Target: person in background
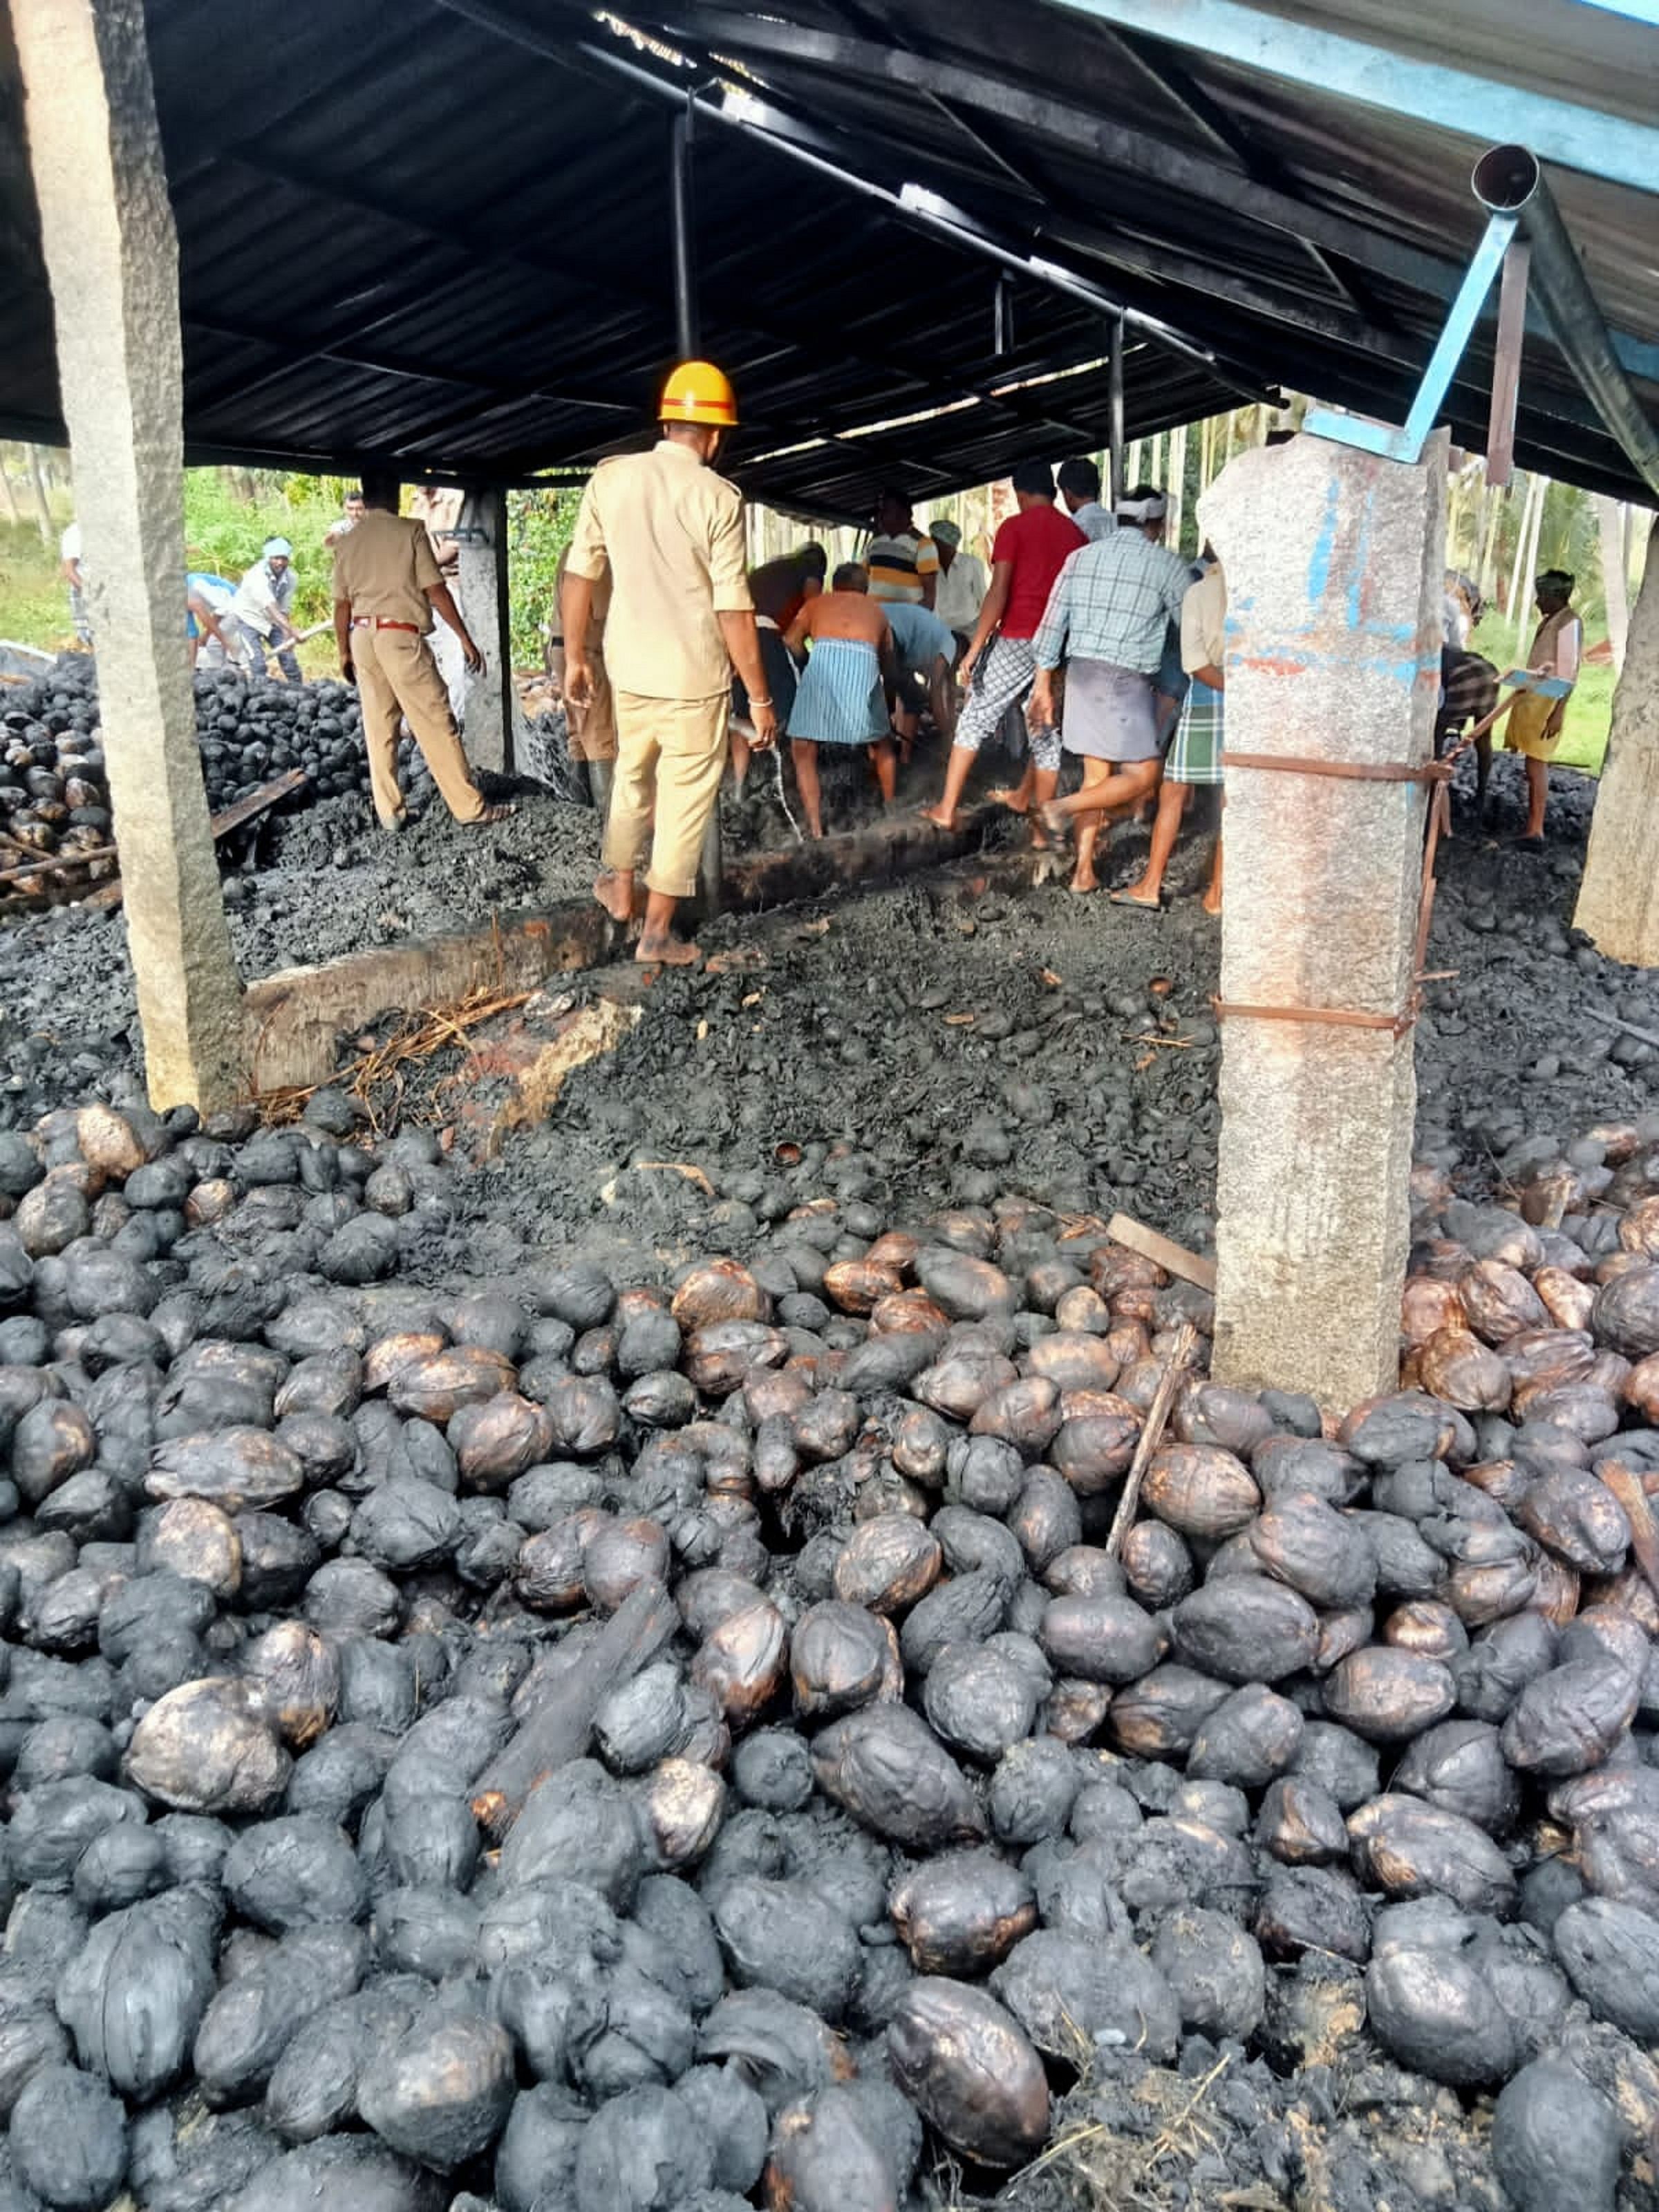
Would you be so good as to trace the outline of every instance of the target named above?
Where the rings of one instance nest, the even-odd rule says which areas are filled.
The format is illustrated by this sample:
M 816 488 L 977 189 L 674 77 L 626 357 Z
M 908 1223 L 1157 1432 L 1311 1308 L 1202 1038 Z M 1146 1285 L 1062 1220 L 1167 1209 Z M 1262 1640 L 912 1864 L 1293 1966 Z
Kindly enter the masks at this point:
M 1170 623 L 1166 635 L 1163 656 L 1153 679 L 1155 722 L 1160 749 L 1167 749 L 1171 734 L 1184 706 L 1190 685 L 1183 658 L 1179 621 Z M 1163 524 L 1167 515 L 1167 502 L 1149 507 L 1147 519 Z M 1188 565 L 1188 583 L 1200 581 L 1204 573 L 1201 561 Z M 1144 818 L 1145 806 L 1136 810 L 1138 818 Z
M 399 720 L 405 719 L 443 799 L 455 819 L 466 823 L 498 823 L 516 811 L 510 805 L 487 804 L 472 781 L 449 702 L 428 641 L 436 615 L 456 633 L 468 668 L 482 673 L 484 659 L 468 633 L 438 566 L 424 524 L 398 514 L 402 487 L 394 475 L 375 473 L 364 478 L 365 516 L 335 549 L 333 586 L 335 629 L 343 678 L 358 685 L 374 809 L 383 827 L 401 830 L 405 819 L 404 801 L 396 777 Z
M 231 650 L 221 623 L 229 616 L 237 587 L 224 578 L 205 572 L 187 572 L 185 578 L 186 611 L 186 635 L 191 668 L 198 666 L 204 637 L 208 641 L 207 665 L 217 667 L 228 664 Z
M 289 540 L 280 536 L 265 540 L 260 562 L 244 574 L 237 588 L 231 615 L 222 625 L 234 656 L 249 675 L 264 673 L 267 658 L 275 657 L 286 679 L 296 684 L 302 680 L 297 656 L 291 647 L 296 631 L 290 615 L 297 582 L 292 566 L 292 548 Z
M 1548 791 L 1548 765 L 1557 751 L 1563 732 L 1567 697 L 1552 698 L 1531 692 L 1520 692 L 1508 713 L 1504 741 L 1507 748 L 1524 756 L 1528 799 L 1528 818 L 1521 845 L 1541 850 Z M 1552 568 L 1535 578 L 1535 603 L 1541 619 L 1533 638 L 1527 662 L 1528 671 L 1576 683 L 1583 653 L 1583 623 L 1571 603 L 1577 579 L 1565 571 Z
M 672 929 L 678 903 L 693 893 L 705 834 L 727 760 L 732 668 L 744 682 L 756 748 L 770 748 L 779 724 L 767 690 L 745 566 L 743 497 L 712 465 L 738 416 L 731 383 L 714 364 L 699 361 L 678 365 L 660 393 L 659 442 L 648 452 L 613 457 L 596 469 L 583 493 L 568 561 L 562 605 L 568 698 L 582 707 L 592 693 L 586 642 L 594 586 L 609 578 L 612 594 L 605 638 L 617 717 L 618 757 L 595 897 L 619 924 L 633 918 L 635 874 L 649 845 L 646 908 L 635 958 L 643 964 L 692 965 L 701 956 Z
M 1207 543 L 1202 551 L 1200 576 L 1187 590 L 1179 619 L 1182 657 L 1189 685 L 1160 786 L 1147 866 L 1139 881 L 1109 895 L 1112 904 L 1155 911 L 1161 906 L 1163 882 L 1185 808 L 1194 787 L 1222 785 L 1226 594 L 1224 572 Z M 1211 878 L 1202 902 L 1204 912 L 1216 916 L 1221 910 L 1223 860 L 1221 835 L 1218 830 Z
M 439 569 L 453 598 L 459 605 L 460 544 L 450 532 L 459 526 L 466 495 L 460 487 L 422 485 L 415 489 L 409 501 L 410 514 L 426 526 Z M 452 713 L 459 729 L 465 729 L 467 670 L 458 637 L 441 622 L 434 625 L 428 641 L 434 659 L 447 690 Z
M 1097 464 L 1085 457 L 1077 457 L 1062 463 L 1057 473 L 1058 488 L 1065 509 L 1091 542 L 1110 534 L 1117 527 L 1115 516 L 1101 503 L 1102 477 Z
M 347 491 L 343 504 L 343 514 L 323 536 L 323 547 L 329 551 L 361 520 L 365 511 L 362 492 L 360 486 Z
M 881 603 L 907 602 L 934 607 L 939 565 L 938 551 L 932 539 L 916 531 L 913 519 L 913 502 L 902 490 L 889 486 L 879 492 L 874 507 L 874 532 L 865 558 L 871 598 Z
M 1070 888 L 1080 895 L 1099 889 L 1093 857 L 1098 830 L 1108 814 L 1127 810 L 1153 792 L 1163 769 L 1155 719 L 1152 679 L 1163 659 L 1168 626 L 1178 620 L 1192 580 L 1188 562 L 1162 543 L 1165 502 L 1154 486 L 1136 487 L 1117 507 L 1118 529 L 1074 553 L 1060 571 L 1033 645 L 1037 668 L 1030 708 L 1033 726 L 1054 720 L 1053 684 L 1062 659 L 1067 664 L 1064 745 L 1083 761 L 1083 787 L 1070 799 L 1043 803 L 1041 816 L 1050 835 L 1062 836 L 1077 817 L 1076 865 Z
M 1443 757 L 1471 724 L 1486 720 L 1500 704 L 1498 671 L 1490 659 L 1469 649 L 1471 639 L 1482 615 L 1483 606 L 1477 584 L 1465 574 L 1449 569 L 1444 579 L 1441 690 L 1435 725 L 1436 758 Z M 1474 738 L 1477 813 L 1485 816 L 1493 748 L 1491 729 Z
M 548 672 L 557 679 L 564 702 L 569 757 L 584 767 L 590 797 L 602 827 L 608 814 L 618 747 L 614 698 L 605 659 L 605 630 L 611 602 L 611 582 L 608 574 L 592 586 L 588 628 L 584 654 L 590 673 L 588 696 L 580 705 L 572 702 L 565 688 L 567 657 L 562 636 L 550 640 L 547 659 Z M 569 550 L 567 544 L 556 567 L 554 593 L 555 624 L 559 622 Z
M 798 665 L 785 645 L 785 637 L 806 599 L 822 591 L 828 569 L 828 556 L 823 545 L 812 542 L 750 569 L 748 580 L 754 604 L 763 667 L 780 726 L 787 726 L 798 685 Z M 731 740 L 734 779 L 739 795 L 745 787 L 750 761 L 749 740 L 734 720 Z M 741 678 L 733 676 L 732 714 L 748 726 L 748 696 Z
M 961 528 L 949 518 L 936 518 L 929 524 L 929 533 L 937 550 L 939 567 L 933 611 L 955 635 L 957 642 L 956 659 L 959 660 L 973 634 L 988 586 L 985 566 L 975 555 L 961 550 Z
M 884 804 L 895 802 L 897 764 L 886 703 L 886 685 L 898 682 L 892 623 L 900 608 L 879 604 L 869 596 L 867 571 L 856 562 L 836 568 L 830 590 L 805 600 L 788 633 L 787 641 L 794 653 L 811 647 L 787 726 L 797 781 L 811 837 L 822 838 L 823 831 L 817 749 L 820 744 L 868 747 Z
M 76 637 L 82 646 L 91 647 L 93 637 L 85 598 L 82 530 L 77 520 L 70 520 L 60 536 L 60 574 L 67 587 L 70 621 Z
M 894 694 L 894 726 L 900 740 L 902 757 L 907 763 L 920 726 L 920 708 L 924 700 L 930 703 L 936 726 L 949 744 L 956 722 L 954 689 L 950 678 L 957 645 L 953 634 L 934 610 L 896 601 L 884 609 L 890 627 L 899 679 Z
M 992 578 L 959 672 L 968 691 L 953 736 L 942 798 L 924 817 L 943 828 L 953 828 L 973 762 L 1011 708 L 1022 706 L 1030 695 L 1036 672 L 1034 639 L 1056 578 L 1068 558 L 1088 543 L 1073 521 L 1054 509 L 1053 474 L 1046 463 L 1023 463 L 1012 473 L 1018 512 L 1000 526 L 992 548 Z M 1051 797 L 1057 787 L 1060 748 L 1057 730 L 1032 728 L 1031 765 L 1024 781 L 1013 792 L 994 792 L 991 798 L 1021 811 Z

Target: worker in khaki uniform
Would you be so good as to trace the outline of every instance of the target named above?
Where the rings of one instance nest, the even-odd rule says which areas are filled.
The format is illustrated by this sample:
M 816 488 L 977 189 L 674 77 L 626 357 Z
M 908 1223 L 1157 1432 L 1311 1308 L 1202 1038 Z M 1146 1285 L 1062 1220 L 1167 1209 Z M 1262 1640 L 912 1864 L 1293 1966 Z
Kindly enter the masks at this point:
M 425 524 L 398 515 L 400 487 L 394 477 L 365 475 L 363 518 L 337 544 L 334 553 L 335 626 L 343 675 L 358 684 L 374 807 L 383 826 L 398 830 L 405 818 L 404 799 L 396 780 L 396 757 L 400 717 L 406 720 L 442 797 L 454 817 L 467 823 L 504 820 L 514 809 L 486 803 L 472 781 L 445 687 L 428 641 L 435 611 L 456 635 L 468 670 L 482 672 L 484 659 L 469 635 L 441 574 Z
M 565 702 L 569 757 L 585 768 L 590 797 L 602 821 L 607 817 L 618 745 L 612 690 L 605 658 L 605 630 L 610 606 L 611 584 L 609 575 L 593 583 L 586 659 L 590 673 L 590 692 L 584 705 L 572 703 L 566 690 L 567 657 L 562 636 L 549 640 L 545 661 L 549 675 L 557 682 Z M 569 550 L 568 545 L 560 558 L 555 579 L 556 622 L 562 605 Z
M 635 957 L 641 963 L 692 964 L 700 956 L 672 931 L 677 902 L 694 892 L 700 853 L 726 760 L 732 667 L 747 689 L 756 748 L 768 750 L 776 739 L 777 715 L 765 681 L 746 570 L 742 496 L 711 467 L 737 411 L 730 382 L 712 364 L 693 361 L 675 369 L 664 389 L 658 414 L 663 437 L 650 452 L 608 460 L 595 471 L 584 494 L 568 554 L 562 605 L 566 698 L 580 710 L 592 698 L 593 671 L 587 649 L 595 587 L 609 579 L 611 592 L 605 649 L 614 697 L 618 750 L 596 898 L 621 923 L 632 918 L 636 871 L 648 843 L 647 899 Z

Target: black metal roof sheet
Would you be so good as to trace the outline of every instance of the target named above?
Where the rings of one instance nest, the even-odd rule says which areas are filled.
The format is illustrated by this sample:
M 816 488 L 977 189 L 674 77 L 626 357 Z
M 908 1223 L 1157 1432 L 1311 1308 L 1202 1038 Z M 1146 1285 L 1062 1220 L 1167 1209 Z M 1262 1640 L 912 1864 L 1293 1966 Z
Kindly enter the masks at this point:
M 752 134 L 713 122 L 697 129 L 696 199 L 702 349 L 732 374 L 744 411 L 732 469 L 757 494 L 825 515 L 864 516 L 873 480 L 902 471 L 921 498 L 1003 473 L 1019 454 L 1099 447 L 1108 435 L 1107 320 L 1099 306 L 1023 273 L 1006 279 L 1006 349 L 992 341 L 1000 268 L 970 244 L 928 234 L 854 185 L 921 187 L 1017 253 L 1034 253 L 1187 338 L 1208 363 L 1134 327 L 1126 350 L 1127 429 L 1132 439 L 1280 386 L 1400 419 L 1483 220 L 1466 183 L 1474 155 L 1505 130 L 1502 113 L 1472 114 L 1468 134 L 1390 117 L 1313 87 L 1161 43 L 1156 3 L 1131 33 L 1050 0 L 767 0 L 764 15 L 694 0 L 641 0 L 627 15 L 646 45 L 574 0 L 145 0 L 156 94 L 179 238 L 186 437 L 191 452 L 319 467 L 392 459 L 408 471 L 514 479 L 586 465 L 638 434 L 673 347 L 668 142 L 675 88 L 737 86 L 762 100 L 828 165 L 810 170 Z M 1458 0 L 1455 36 L 1429 0 L 1267 0 L 1285 22 L 1343 31 L 1650 121 L 1659 97 L 1653 30 L 1572 0 Z M 0 429 L 51 437 L 58 427 L 49 307 L 18 131 L 16 76 L 0 23 Z M 1659 408 L 1659 292 L 1650 196 L 1556 168 L 1551 181 L 1601 303 Z M 1645 493 L 1547 337 L 1528 332 L 1517 445 L 1523 463 L 1626 497 Z M 1471 346 L 1445 411 L 1463 443 L 1484 444 L 1491 326 Z M 1154 149 L 1204 165 L 1200 190 L 1162 173 Z M 969 99 L 929 90 L 945 64 L 972 76 Z M 1078 143 L 1089 118 L 1116 134 L 1103 149 Z

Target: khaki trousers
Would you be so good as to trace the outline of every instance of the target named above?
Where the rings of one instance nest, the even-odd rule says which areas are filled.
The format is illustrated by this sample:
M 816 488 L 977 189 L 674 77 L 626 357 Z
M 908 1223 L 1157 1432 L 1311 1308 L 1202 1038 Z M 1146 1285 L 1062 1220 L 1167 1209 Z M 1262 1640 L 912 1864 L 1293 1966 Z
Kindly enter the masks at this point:
M 463 823 L 477 819 L 485 804 L 472 781 L 451 710 L 447 692 L 426 638 L 413 631 L 353 626 L 350 647 L 356 672 L 374 802 L 379 819 L 388 828 L 403 821 L 405 805 L 395 776 L 399 717 L 405 718 L 441 793 L 453 817 Z
M 601 651 L 590 654 L 592 679 L 592 698 L 586 707 L 573 709 L 567 702 L 567 720 L 570 757 L 579 763 L 609 763 L 617 760 L 618 750 L 615 698 Z
M 607 869 L 634 872 L 649 845 L 650 864 L 645 880 L 650 891 L 680 899 L 694 894 L 703 836 L 717 799 L 728 751 L 729 693 L 723 691 L 710 698 L 686 701 L 651 698 L 619 690 L 615 694 L 618 753 L 602 854 Z

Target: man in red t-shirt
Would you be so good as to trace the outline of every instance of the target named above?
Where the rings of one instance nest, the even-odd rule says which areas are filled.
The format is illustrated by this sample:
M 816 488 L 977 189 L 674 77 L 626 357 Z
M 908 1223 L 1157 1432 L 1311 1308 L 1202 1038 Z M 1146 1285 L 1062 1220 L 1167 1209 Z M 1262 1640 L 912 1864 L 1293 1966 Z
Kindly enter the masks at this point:
M 1082 530 L 1054 507 L 1053 472 L 1048 465 L 1025 462 L 1013 471 L 1012 479 L 1018 511 L 1000 526 L 994 543 L 991 582 L 959 672 L 968 692 L 955 730 L 942 800 L 925 816 L 943 828 L 953 828 L 969 773 L 981 747 L 995 733 L 1009 708 L 1025 703 L 1037 673 L 1033 645 L 1054 583 L 1066 559 L 1087 542 Z M 1057 787 L 1061 750 L 1058 730 L 1044 729 L 1030 732 L 1036 805 L 1052 798 Z

